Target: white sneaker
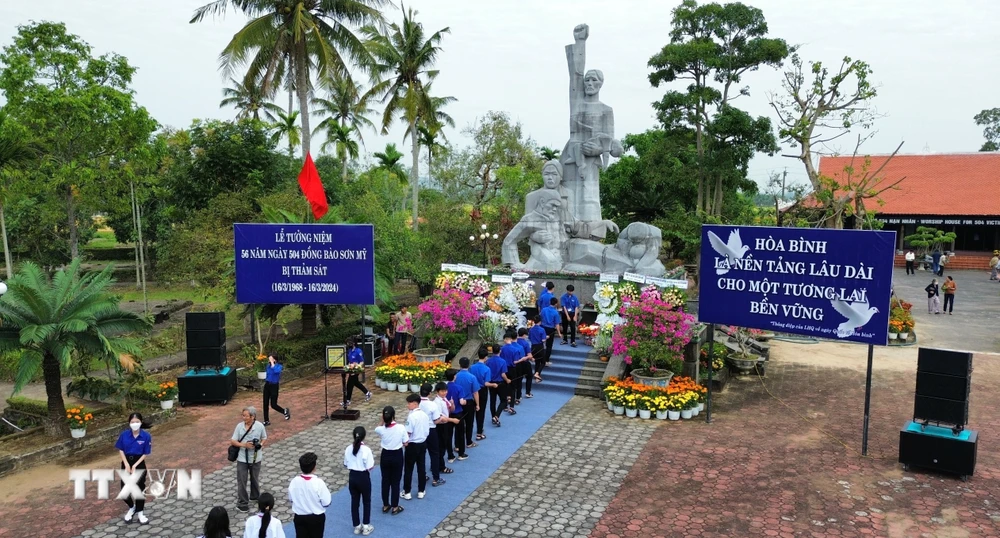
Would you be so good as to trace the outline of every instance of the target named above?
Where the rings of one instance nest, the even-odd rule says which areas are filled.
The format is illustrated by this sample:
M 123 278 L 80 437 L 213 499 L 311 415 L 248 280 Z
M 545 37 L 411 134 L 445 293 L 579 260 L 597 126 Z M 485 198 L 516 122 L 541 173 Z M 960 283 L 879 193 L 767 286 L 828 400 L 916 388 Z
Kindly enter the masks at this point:
M 374 526 L 369 524 L 370 525 L 364 525 L 363 528 L 362 535 L 368 536 L 369 535 L 374 531 Z
M 423 499 L 425 496 L 425 492 L 421 491 L 422 492 L 418 492 L 417 497 L 419 499 Z
M 138 522 L 143 525 L 148 524 L 148 519 L 144 514 L 144 513 L 140 511 L 136 514 L 138 519 Z
M 363 525 L 359 525 L 355 527 L 354 526 L 353 534 L 358 535 L 360 535 L 365 527 Z
M 124 521 L 128 523 L 132 521 L 135 511 L 134 507 L 131 507 L 127 512 L 124 517 Z
M 405 493 L 405 492 L 399 496 L 402 496 L 400 497 L 406 500 L 412 500 L 412 495 L 409 493 Z

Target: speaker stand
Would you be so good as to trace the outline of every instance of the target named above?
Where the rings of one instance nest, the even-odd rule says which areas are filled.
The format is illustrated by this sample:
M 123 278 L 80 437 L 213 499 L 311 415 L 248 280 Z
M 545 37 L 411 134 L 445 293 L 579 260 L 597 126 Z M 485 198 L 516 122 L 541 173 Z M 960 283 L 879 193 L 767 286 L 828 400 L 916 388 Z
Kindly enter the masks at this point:
M 328 414 L 329 420 L 358 420 L 360 417 L 360 411 L 348 409 L 347 398 L 347 370 L 339 368 L 334 371 L 341 373 L 342 383 L 342 407 Z

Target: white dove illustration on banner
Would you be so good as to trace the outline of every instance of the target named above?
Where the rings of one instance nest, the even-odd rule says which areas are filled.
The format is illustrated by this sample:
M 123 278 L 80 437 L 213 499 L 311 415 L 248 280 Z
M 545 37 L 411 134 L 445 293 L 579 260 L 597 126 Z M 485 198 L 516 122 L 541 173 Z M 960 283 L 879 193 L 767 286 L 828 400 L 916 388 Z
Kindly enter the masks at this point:
M 878 313 L 878 309 L 874 307 L 869 307 L 867 303 L 857 302 L 849 303 L 844 300 L 831 300 L 832 307 L 839 313 L 848 319 L 837 327 L 836 333 L 839 338 L 846 338 L 852 336 L 856 330 L 862 327 L 869 322 L 874 314 Z
M 717 275 L 721 275 L 726 274 L 733 265 L 733 260 L 742 259 L 746 253 L 750 250 L 749 246 L 744 245 L 740 237 L 739 230 L 732 230 L 729 236 L 728 242 L 724 243 L 714 232 L 709 231 L 708 236 L 713 249 L 720 255 L 726 259 L 726 267 L 716 267 L 716 271 Z

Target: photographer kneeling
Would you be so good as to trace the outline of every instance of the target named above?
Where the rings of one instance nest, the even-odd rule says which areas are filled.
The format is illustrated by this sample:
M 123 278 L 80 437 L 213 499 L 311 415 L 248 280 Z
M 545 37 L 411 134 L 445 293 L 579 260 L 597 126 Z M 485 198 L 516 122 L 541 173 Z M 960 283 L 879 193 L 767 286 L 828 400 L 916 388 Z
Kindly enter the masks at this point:
M 253 406 L 247 406 L 242 411 L 243 421 L 237 425 L 229 444 L 238 449 L 237 462 L 237 490 L 238 496 L 237 509 L 242 512 L 248 512 L 250 502 L 258 500 L 259 494 L 259 475 L 262 458 L 262 447 L 267 437 L 264 425 L 256 420 L 257 412 Z M 247 491 L 247 482 L 248 474 L 250 479 L 250 493 L 248 498 Z

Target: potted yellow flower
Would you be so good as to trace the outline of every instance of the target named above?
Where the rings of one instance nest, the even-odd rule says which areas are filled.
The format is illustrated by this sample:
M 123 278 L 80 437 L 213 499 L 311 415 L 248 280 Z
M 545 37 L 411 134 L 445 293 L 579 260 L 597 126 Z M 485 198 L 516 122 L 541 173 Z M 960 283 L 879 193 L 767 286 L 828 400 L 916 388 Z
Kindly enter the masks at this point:
M 680 420 L 683 403 L 680 397 L 680 394 L 675 394 L 668 397 L 667 406 L 667 411 L 668 419 L 673 421 Z
M 257 377 L 262 380 L 266 379 L 266 372 L 268 364 L 267 356 L 263 354 L 258 354 L 254 362 L 255 368 L 257 372 Z
M 174 399 L 177 395 L 177 386 L 176 382 L 166 382 L 164 383 L 160 383 L 157 397 L 161 405 L 161 409 L 171 409 L 174 403 Z
M 668 416 L 669 397 L 662 395 L 658 395 L 653 398 L 652 407 L 658 420 L 666 420 Z
M 642 396 L 634 393 L 625 394 L 624 400 L 625 414 L 628 418 L 635 418 L 638 414 L 638 402 Z
M 637 400 L 638 414 L 641 419 L 652 419 L 652 413 L 653 397 L 646 395 L 640 395 Z
M 69 425 L 72 438 L 82 438 L 85 436 L 88 423 L 93 420 L 93 415 L 81 407 L 75 407 L 66 409 L 67 421 Z

